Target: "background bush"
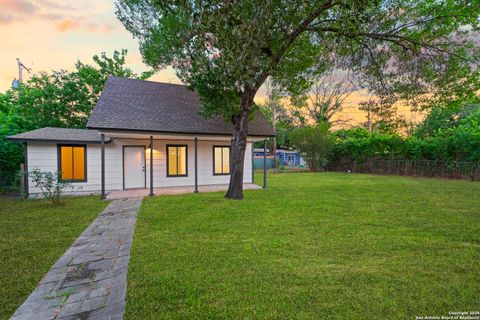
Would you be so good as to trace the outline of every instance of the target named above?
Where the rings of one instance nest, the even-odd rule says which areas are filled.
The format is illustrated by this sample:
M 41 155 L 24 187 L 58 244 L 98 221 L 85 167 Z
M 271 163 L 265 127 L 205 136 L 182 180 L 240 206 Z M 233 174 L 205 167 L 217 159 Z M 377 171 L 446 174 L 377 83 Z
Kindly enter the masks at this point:
M 317 171 L 325 169 L 332 151 L 334 143 L 334 139 L 329 130 L 328 126 L 325 124 L 321 124 L 314 126 L 306 126 L 295 129 L 291 134 L 290 139 L 292 144 L 303 156 L 310 170 Z
M 379 159 L 405 159 L 418 160 L 422 159 L 446 161 L 461 161 L 476 162 L 480 161 L 480 108 L 469 107 L 469 111 L 461 116 L 457 115 L 452 118 L 452 113 L 448 111 L 448 117 L 444 116 L 443 119 L 449 118 L 449 121 L 439 121 L 440 116 L 435 112 L 434 116 L 438 119 L 434 121 L 428 118 L 419 127 L 418 131 L 406 138 L 396 134 L 374 133 L 369 134 L 365 129 L 342 130 L 334 133 L 335 143 L 330 161 L 353 160 L 363 160 L 368 158 Z M 433 124 L 427 130 L 425 122 Z

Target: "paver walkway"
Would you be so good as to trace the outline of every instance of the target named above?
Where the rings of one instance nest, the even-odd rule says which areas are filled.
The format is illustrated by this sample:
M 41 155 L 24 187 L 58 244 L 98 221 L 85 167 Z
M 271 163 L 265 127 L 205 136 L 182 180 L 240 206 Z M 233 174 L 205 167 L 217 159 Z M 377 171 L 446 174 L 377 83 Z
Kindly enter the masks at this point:
M 52 268 L 41 281 L 38 286 L 22 305 L 18 308 L 12 318 L 13 320 L 30 319 L 121 319 L 125 308 L 126 279 L 131 245 L 137 215 L 142 199 L 114 200 L 80 236 Z

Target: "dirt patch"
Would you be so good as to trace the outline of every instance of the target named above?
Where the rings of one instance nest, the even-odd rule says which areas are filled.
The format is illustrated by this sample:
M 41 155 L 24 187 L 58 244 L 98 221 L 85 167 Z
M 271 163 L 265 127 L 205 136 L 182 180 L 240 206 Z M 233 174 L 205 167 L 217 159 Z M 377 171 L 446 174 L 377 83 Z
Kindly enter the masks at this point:
M 68 284 L 69 282 L 73 282 L 82 280 L 87 279 L 93 279 L 95 275 L 98 270 L 89 268 L 89 263 L 85 263 L 83 264 L 79 264 L 75 269 L 68 273 L 63 282 L 63 284 Z

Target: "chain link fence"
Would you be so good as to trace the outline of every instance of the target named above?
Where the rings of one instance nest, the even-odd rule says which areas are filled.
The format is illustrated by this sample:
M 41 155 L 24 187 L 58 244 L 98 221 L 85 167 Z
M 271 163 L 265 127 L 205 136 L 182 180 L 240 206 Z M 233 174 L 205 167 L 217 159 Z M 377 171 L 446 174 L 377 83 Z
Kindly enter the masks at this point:
M 23 195 L 24 191 L 23 185 L 25 172 L 20 170 L 16 171 L 0 171 L 0 195 L 6 195 L 19 196 Z
M 453 179 L 458 179 L 476 181 L 480 181 L 480 162 L 474 162 L 449 161 L 427 160 L 408 160 L 402 159 L 398 160 L 394 159 L 374 159 L 354 160 L 342 159 L 328 164 L 328 171 L 336 171 L 385 175 L 411 176 L 418 177 Z

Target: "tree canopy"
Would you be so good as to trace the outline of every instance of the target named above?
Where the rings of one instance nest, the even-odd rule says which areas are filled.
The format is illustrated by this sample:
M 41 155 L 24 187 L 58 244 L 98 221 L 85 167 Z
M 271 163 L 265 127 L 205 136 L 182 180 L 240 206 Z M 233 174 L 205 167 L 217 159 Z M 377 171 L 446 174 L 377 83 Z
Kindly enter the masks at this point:
M 111 57 L 103 53 L 93 56 L 94 65 L 86 64 L 80 61 L 76 62 L 74 71 L 63 70 L 47 72 L 40 72 L 33 75 L 17 89 L 12 89 L 0 94 L 0 171 L 17 171 L 23 158 L 22 147 L 19 143 L 10 142 L 5 139 L 6 136 L 47 126 L 74 128 L 84 128 L 89 116 L 99 97 L 105 83 L 110 75 L 135 78 L 145 78 L 150 76 L 153 72 L 146 72 L 138 75 L 125 65 L 126 50 L 113 52 Z
M 220 115 L 234 124 L 233 163 L 228 197 L 241 198 L 243 166 L 249 118 L 256 109 L 252 99 L 266 79 L 271 76 L 286 91 L 297 94 L 309 87 L 309 75 L 323 73 L 333 67 L 354 72 L 362 85 L 384 99 L 401 99 L 413 101 L 419 106 L 433 99 L 440 100 L 460 99 L 473 93 L 478 87 L 478 71 L 479 51 L 473 35 L 478 33 L 480 7 L 474 1 L 460 0 L 411 0 L 321 0 L 305 1 L 251 0 L 229 1 L 171 0 L 166 1 L 144 0 L 116 0 L 116 14 L 125 26 L 139 41 L 144 61 L 156 70 L 172 64 L 181 79 L 200 95 L 203 115 Z
M 478 83 L 478 73 L 474 72 L 480 56 L 473 35 L 478 29 L 480 7 L 473 1 L 446 0 L 442 1 L 369 1 L 365 0 L 347 1 L 324 0 L 320 1 L 179 1 L 121 0 L 117 3 L 117 16 L 140 41 L 140 48 L 146 62 L 157 69 L 173 65 L 182 79 L 199 93 L 206 113 L 217 113 L 225 116 L 238 113 L 240 102 L 238 93 L 246 89 L 259 87 L 270 74 L 280 79 L 287 88 L 296 91 L 304 85 L 305 75 L 311 72 L 322 72 L 333 65 L 354 71 L 364 79 L 364 84 L 379 93 L 394 92 L 405 98 L 417 97 L 424 93 L 444 93 L 450 96 L 467 94 L 468 89 L 474 89 Z

